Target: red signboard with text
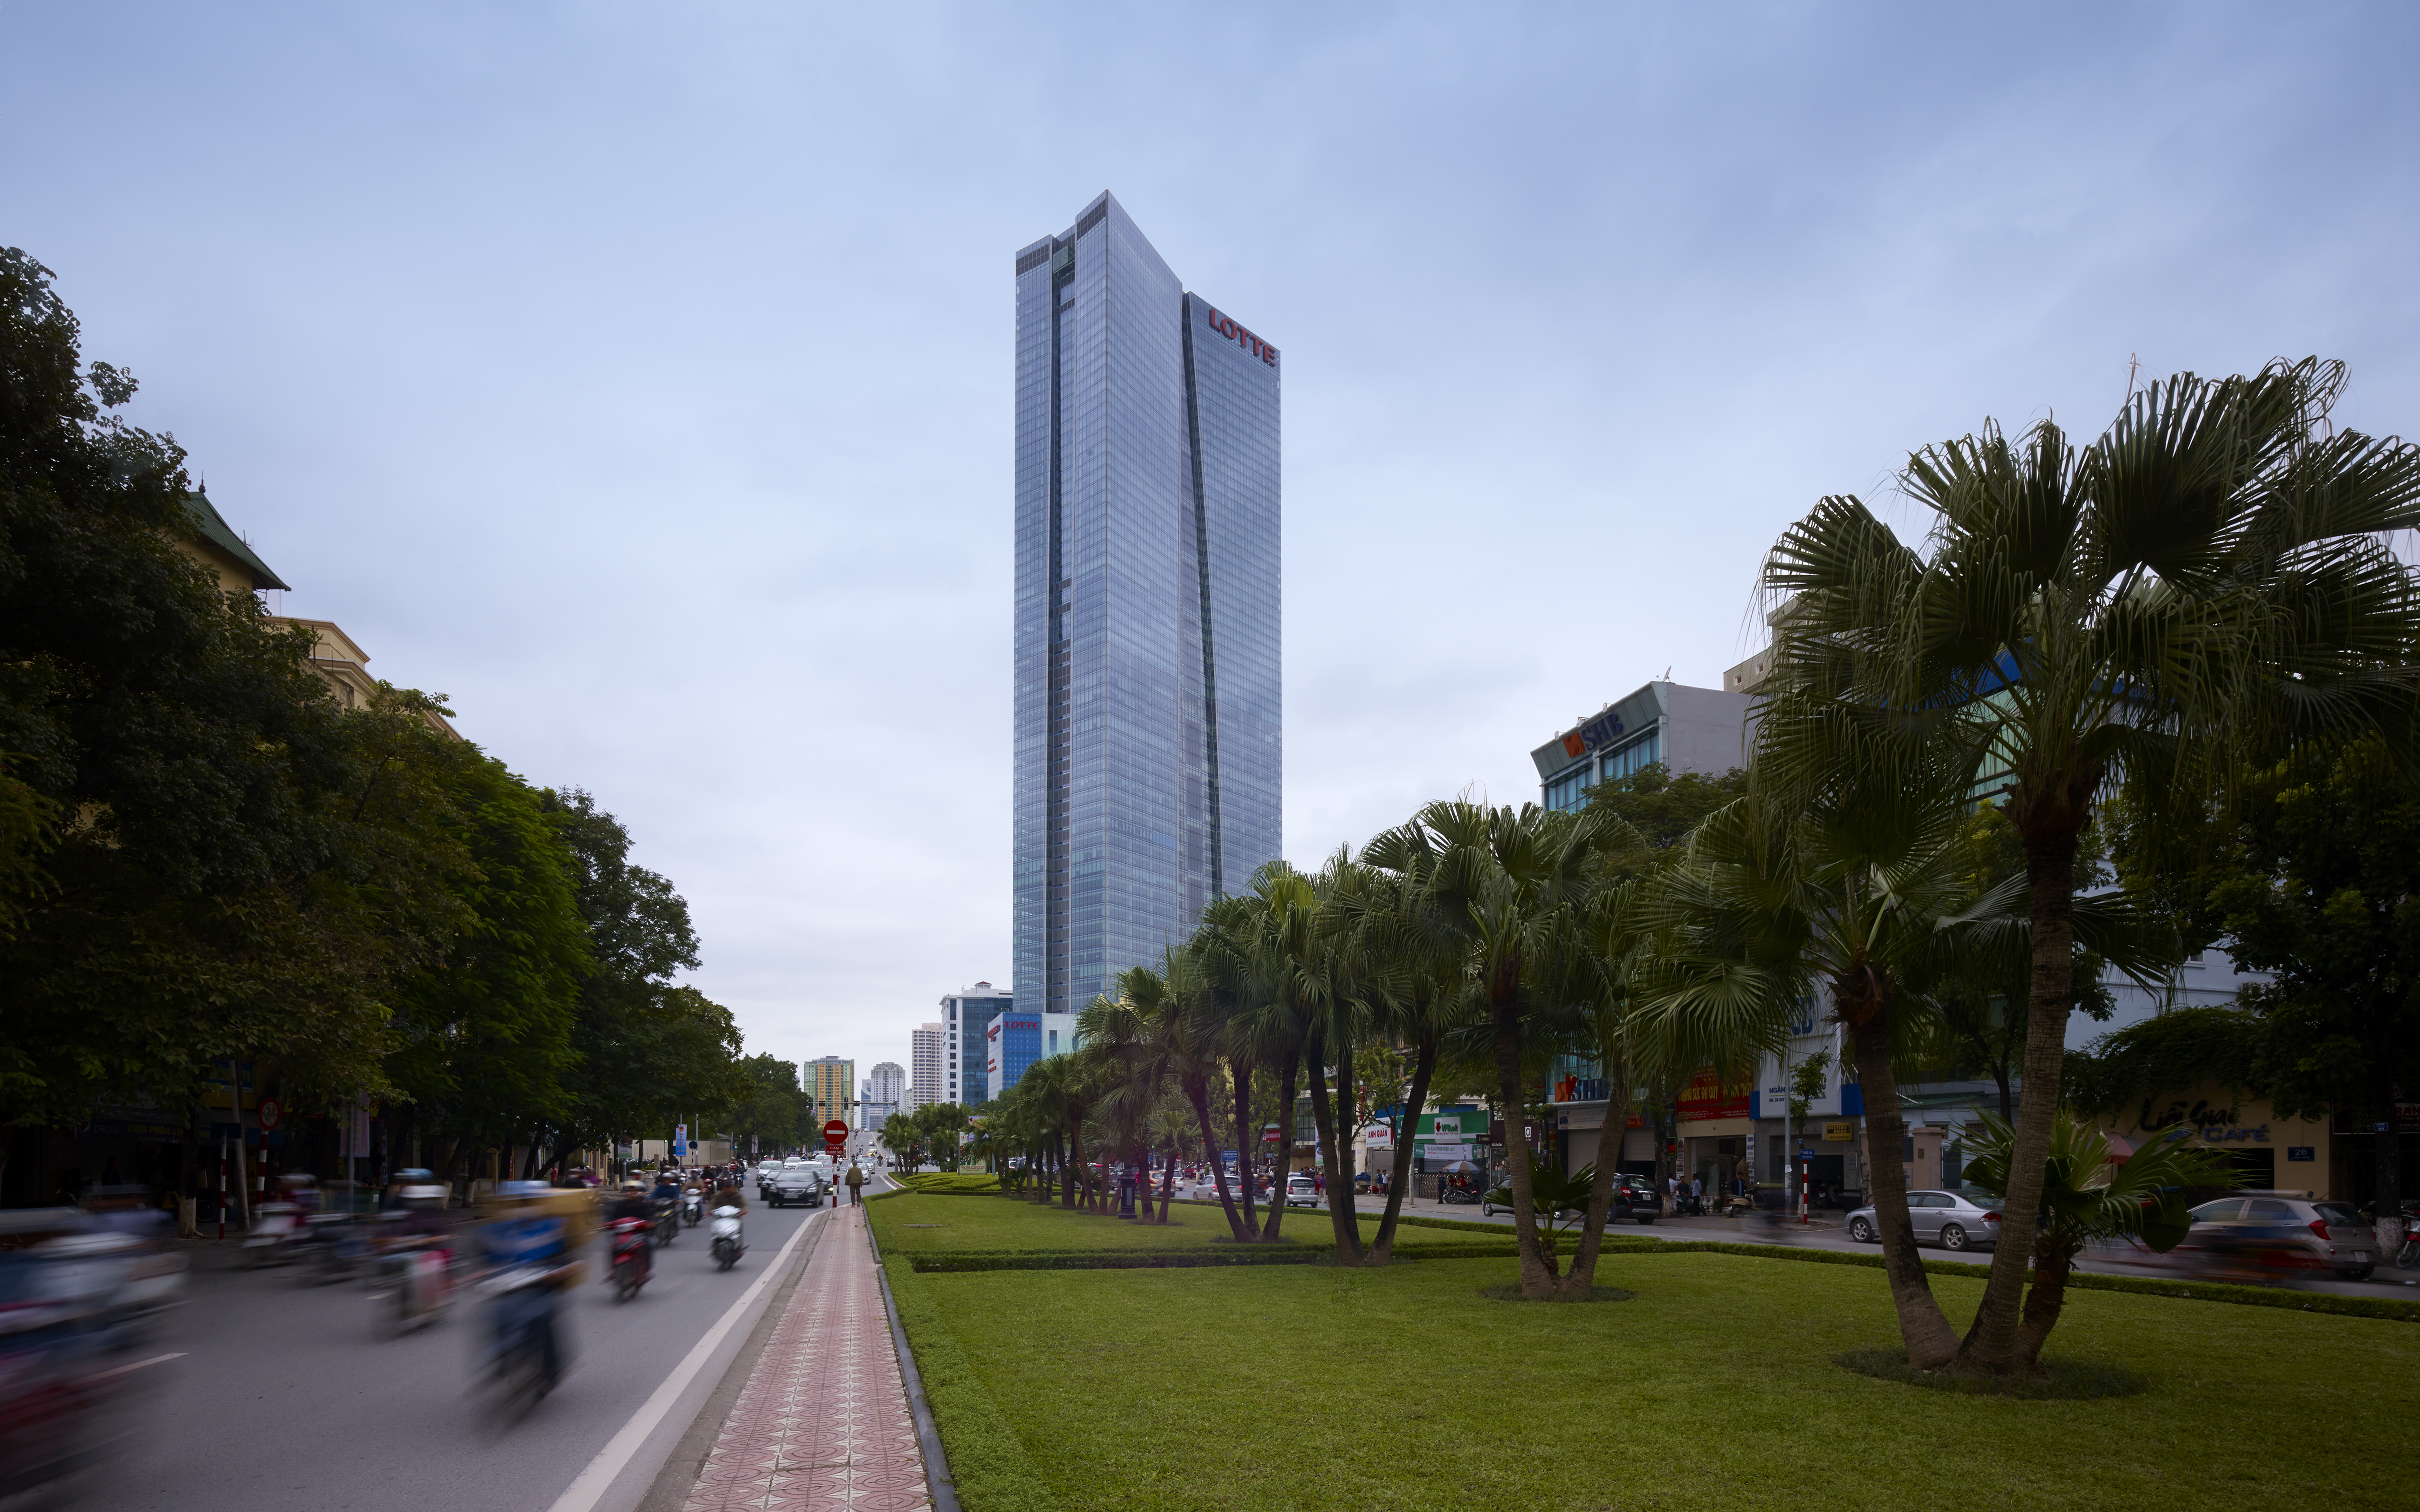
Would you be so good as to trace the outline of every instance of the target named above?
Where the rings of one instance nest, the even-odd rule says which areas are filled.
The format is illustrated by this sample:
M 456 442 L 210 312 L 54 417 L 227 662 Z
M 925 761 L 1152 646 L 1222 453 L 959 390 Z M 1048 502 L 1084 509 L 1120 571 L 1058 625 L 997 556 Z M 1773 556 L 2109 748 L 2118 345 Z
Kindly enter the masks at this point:
M 1745 1119 L 1749 1117 L 1754 1088 L 1753 1076 L 1744 1076 L 1729 1086 L 1724 1085 L 1711 1069 L 1699 1071 L 1682 1090 L 1677 1102 L 1677 1118 L 1684 1122 L 1725 1119 Z

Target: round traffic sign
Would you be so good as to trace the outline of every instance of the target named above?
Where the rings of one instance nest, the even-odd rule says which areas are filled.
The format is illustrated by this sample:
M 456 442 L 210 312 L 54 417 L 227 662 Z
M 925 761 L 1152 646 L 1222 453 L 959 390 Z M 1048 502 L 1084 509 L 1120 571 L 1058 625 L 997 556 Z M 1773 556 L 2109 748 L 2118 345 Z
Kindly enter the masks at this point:
M 848 1134 L 848 1127 L 845 1121 L 835 1118 L 825 1124 L 823 1130 L 825 1139 L 828 1144 L 837 1146 L 845 1144 Z
M 282 1105 L 276 1098 L 263 1098 L 258 1104 L 258 1120 L 262 1131 L 275 1131 L 282 1120 Z

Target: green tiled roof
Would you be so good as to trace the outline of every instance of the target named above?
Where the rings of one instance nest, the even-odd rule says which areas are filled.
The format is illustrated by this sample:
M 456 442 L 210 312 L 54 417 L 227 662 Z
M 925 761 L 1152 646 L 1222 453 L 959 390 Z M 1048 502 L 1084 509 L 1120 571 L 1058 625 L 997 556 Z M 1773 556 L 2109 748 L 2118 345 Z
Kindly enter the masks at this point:
M 289 588 L 236 533 L 203 493 L 195 492 L 187 496 L 188 507 L 199 534 L 227 553 L 251 571 L 254 579 L 253 588 L 285 590 Z

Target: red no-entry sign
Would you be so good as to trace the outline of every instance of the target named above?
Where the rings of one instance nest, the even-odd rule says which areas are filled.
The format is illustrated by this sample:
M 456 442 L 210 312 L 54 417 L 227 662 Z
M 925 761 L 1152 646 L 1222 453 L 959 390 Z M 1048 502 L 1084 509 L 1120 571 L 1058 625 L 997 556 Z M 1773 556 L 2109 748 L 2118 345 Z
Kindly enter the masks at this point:
M 844 1120 L 835 1119 L 825 1123 L 823 1131 L 825 1139 L 828 1145 L 837 1148 L 845 1145 L 849 1128 Z

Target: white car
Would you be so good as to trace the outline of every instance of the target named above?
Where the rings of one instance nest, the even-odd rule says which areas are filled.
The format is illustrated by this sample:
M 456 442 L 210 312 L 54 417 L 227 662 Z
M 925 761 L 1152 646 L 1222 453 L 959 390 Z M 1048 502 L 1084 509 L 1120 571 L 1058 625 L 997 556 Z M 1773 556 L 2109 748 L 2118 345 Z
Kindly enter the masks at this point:
M 1290 1208 L 1298 1206 L 1317 1208 L 1324 1205 L 1325 1198 L 1318 1190 L 1315 1178 L 1309 1175 L 1297 1174 L 1287 1178 L 1284 1204 Z

